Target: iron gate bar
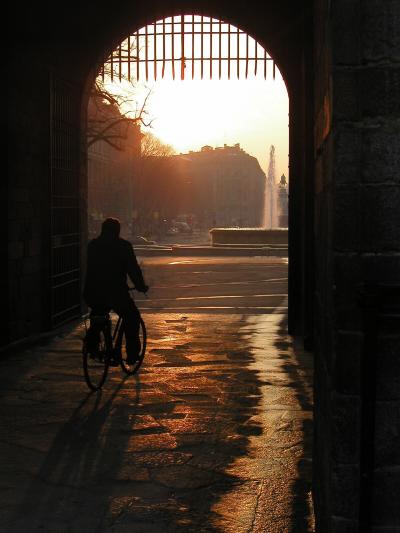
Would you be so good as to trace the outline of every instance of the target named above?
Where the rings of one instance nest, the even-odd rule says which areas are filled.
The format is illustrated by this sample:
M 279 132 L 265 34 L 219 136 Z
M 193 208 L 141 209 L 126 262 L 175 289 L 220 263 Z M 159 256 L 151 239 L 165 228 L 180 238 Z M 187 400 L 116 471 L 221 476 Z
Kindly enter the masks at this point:
M 246 35 L 246 56 L 245 73 L 245 77 L 247 80 L 248 76 L 248 72 L 249 56 L 249 37 L 247 33 Z
M 62 287 L 67 287 L 65 286 L 71 285 L 71 280 L 68 280 L 61 283 L 53 283 L 53 290 L 56 289 L 58 289 Z M 73 274 L 77 276 L 79 276 L 80 271 L 77 269 L 75 270 L 71 271 L 67 274 Z M 61 312 L 65 312 L 66 311 L 65 309 Z M 55 276 L 54 280 L 56 278 Z
M 195 21 L 195 17 L 196 16 L 192 15 L 192 81 L 194 78 L 194 71 L 195 73 L 194 64 L 194 60 L 195 38 L 195 31 L 194 33 L 195 27 L 194 28 Z
M 194 80 L 194 15 L 192 15 L 192 80 Z
M 128 80 L 132 79 L 131 78 L 131 63 L 128 59 Z M 131 50 L 131 37 L 129 34 L 128 39 L 128 55 L 130 54 Z M 137 55 L 138 55 L 138 50 L 137 53 L 136 51 Z
M 209 32 L 210 38 L 210 79 L 212 79 L 212 67 L 213 49 L 213 41 L 212 36 L 213 38 L 212 29 L 212 22 L 210 25 L 210 34 Z
M 240 31 L 238 27 L 237 29 L 237 79 L 240 79 L 240 61 L 239 57 L 240 43 Z
M 222 53 L 222 22 L 220 19 L 219 24 L 219 79 L 221 79 L 222 67 L 222 61 L 221 57 Z
M 165 39 L 166 35 L 165 30 L 165 19 L 163 19 L 163 56 L 162 73 L 162 78 L 164 78 L 165 70 Z
M 154 41 L 154 58 L 158 57 L 157 56 L 157 29 L 155 23 L 154 26 L 154 36 L 155 34 Z M 157 61 L 154 61 L 154 79 L 157 80 Z
M 148 25 L 146 25 L 145 28 L 145 66 L 146 82 L 148 79 Z
M 137 30 L 136 35 L 136 47 L 137 51 L 136 58 L 136 65 L 137 81 L 139 81 L 140 71 L 140 65 L 139 61 L 140 49 L 139 37 L 139 33 Z
M 149 81 L 149 63 L 153 62 L 153 71 L 154 79 L 158 79 L 158 62 L 162 63 L 162 78 L 166 77 L 166 64 L 171 63 L 172 78 L 175 79 L 176 60 L 181 63 L 181 80 L 185 79 L 186 62 L 191 61 L 192 80 L 195 78 L 196 64 L 200 62 L 200 78 L 204 79 L 204 61 L 210 61 L 209 74 L 211 79 L 215 72 L 213 62 L 218 60 L 218 76 L 220 80 L 223 75 L 223 63 L 227 61 L 227 70 L 228 80 L 231 76 L 231 62 L 236 61 L 237 78 L 240 79 L 242 72 L 248 79 L 250 62 L 254 61 L 254 76 L 257 76 L 259 60 L 264 62 L 264 79 L 267 79 L 267 61 L 273 61 L 273 80 L 276 75 L 276 65 L 265 49 L 254 40 L 254 53 L 250 51 L 250 36 L 238 28 L 221 20 L 208 17 L 182 14 L 153 22 L 132 34 L 111 53 L 100 68 L 100 74 L 104 82 L 107 71 L 104 65 L 110 65 L 110 77 L 112 82 L 117 75 L 120 81 L 125 77 L 126 72 L 123 65 L 127 62 L 127 75 L 130 80 L 132 73 L 131 64 L 136 62 L 136 79 L 139 80 L 142 74 L 140 65 L 144 63 L 146 81 Z M 196 35 L 200 35 L 200 57 L 195 54 Z M 204 35 L 210 36 L 209 50 L 205 54 Z M 236 57 L 232 57 L 232 40 L 236 39 Z M 162 54 L 159 50 L 157 39 L 162 35 Z M 180 38 L 181 50 L 177 55 L 177 38 Z M 132 38 L 136 41 L 136 53 L 133 53 Z M 166 47 L 167 37 L 171 44 L 170 49 Z M 144 42 L 144 54 L 142 54 L 140 44 Z M 154 54 L 150 56 L 150 48 L 153 47 Z M 244 72 L 240 69 L 244 61 Z M 191 47 L 190 56 L 188 51 L 191 41 Z M 245 36 L 245 44 L 242 39 L 241 35 Z M 214 36 L 218 38 L 214 43 Z M 127 43 L 126 50 L 123 43 Z M 225 46 L 227 42 L 227 51 Z
M 266 59 L 267 53 L 268 52 L 264 51 L 264 77 L 266 80 L 267 72 L 267 63 Z
M 77 305 L 73 305 L 69 307 L 64 309 L 63 310 L 53 314 L 53 318 L 56 326 L 57 324 L 58 326 L 70 321 L 73 318 L 77 318 L 79 315 L 77 311 L 78 307 Z M 57 320 L 60 318 L 61 316 L 61 320 Z
M 184 47 L 185 34 L 184 29 L 184 15 L 181 15 L 181 64 L 181 80 L 184 80 L 185 58 Z
M 172 39 L 172 45 L 171 49 L 172 57 L 172 76 L 174 81 L 175 79 L 175 48 L 174 29 L 174 17 L 172 17 L 172 22 L 171 26 L 172 30 L 171 29 Z
M 230 72 L 231 54 L 231 26 L 229 23 L 228 28 L 228 80 L 230 80 Z
M 121 43 L 119 46 L 119 80 L 121 83 L 122 79 L 122 56 Z
M 203 78 L 203 70 L 204 52 L 204 18 L 205 17 L 201 16 L 201 81 Z
M 257 69 L 258 61 L 257 57 L 258 53 L 258 44 L 256 40 L 254 40 L 255 48 L 255 52 L 254 54 L 256 58 L 255 61 L 254 75 L 256 76 L 257 74 Z
M 111 81 L 113 81 L 114 77 L 113 75 L 114 73 L 113 59 L 114 53 L 112 53 L 111 56 Z

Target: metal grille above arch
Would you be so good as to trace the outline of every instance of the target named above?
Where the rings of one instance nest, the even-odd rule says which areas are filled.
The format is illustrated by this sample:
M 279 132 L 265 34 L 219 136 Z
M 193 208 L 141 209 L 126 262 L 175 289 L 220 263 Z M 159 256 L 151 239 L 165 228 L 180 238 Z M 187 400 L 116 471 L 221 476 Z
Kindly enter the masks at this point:
M 158 20 L 141 28 L 124 40 L 104 61 L 100 73 L 104 81 L 106 75 L 112 81 L 126 79 L 144 80 L 163 78 L 167 76 L 180 79 L 222 79 L 260 77 L 267 79 L 270 75 L 275 79 L 276 66 L 274 60 L 256 40 L 238 28 L 221 20 L 203 16 L 183 14 Z

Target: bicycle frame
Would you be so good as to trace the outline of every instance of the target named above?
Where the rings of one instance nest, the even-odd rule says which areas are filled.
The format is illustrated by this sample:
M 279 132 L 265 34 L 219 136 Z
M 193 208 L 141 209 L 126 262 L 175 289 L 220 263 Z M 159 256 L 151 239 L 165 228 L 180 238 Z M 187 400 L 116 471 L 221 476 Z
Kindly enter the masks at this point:
M 121 316 L 118 316 L 118 319 L 113 332 L 112 335 L 112 355 L 117 355 L 119 359 L 121 355 L 121 349 L 123 333 L 123 321 Z
M 118 319 L 114 329 L 113 335 L 112 336 L 114 342 L 118 333 L 122 323 L 122 317 L 120 316 L 118 316 Z

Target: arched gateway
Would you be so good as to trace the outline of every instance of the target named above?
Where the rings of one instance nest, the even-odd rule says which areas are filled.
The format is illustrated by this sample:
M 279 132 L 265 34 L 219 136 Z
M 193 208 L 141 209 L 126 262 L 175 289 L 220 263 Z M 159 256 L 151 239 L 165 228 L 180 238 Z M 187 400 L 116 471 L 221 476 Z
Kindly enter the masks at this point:
M 289 142 L 290 146 L 289 328 L 292 333 L 301 334 L 316 355 L 315 404 L 314 499 L 318 531 L 325 533 L 336 531 L 367 531 L 400 526 L 394 495 L 398 492 L 398 417 L 398 358 L 393 355 L 399 347 L 399 241 L 398 207 L 399 195 L 397 148 L 399 110 L 397 40 L 400 4 L 367 0 L 361 4 L 324 0 L 295 2 L 283 0 L 242 5 L 226 0 L 217 3 L 204 0 L 160 2 L 120 2 L 117 6 L 62 3 L 52 12 L 47 2 L 18 6 L 18 12 L 11 13 L 14 36 L 9 48 L 9 146 L 8 209 L 1 211 L 6 235 L 3 245 L 8 267 L 4 288 L 7 327 L 2 339 L 4 345 L 60 324 L 79 313 L 80 273 L 82 267 L 86 197 L 84 146 L 87 95 L 98 65 L 135 28 L 142 28 L 153 21 L 188 13 L 222 20 L 253 36 L 272 55 L 286 81 L 290 104 Z M 179 73 L 189 65 L 181 60 Z

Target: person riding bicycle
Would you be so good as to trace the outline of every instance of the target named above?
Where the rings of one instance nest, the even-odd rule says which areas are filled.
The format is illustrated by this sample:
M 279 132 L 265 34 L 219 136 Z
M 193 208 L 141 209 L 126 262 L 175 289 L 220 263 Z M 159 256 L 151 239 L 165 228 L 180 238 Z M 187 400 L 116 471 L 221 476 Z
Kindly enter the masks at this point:
M 127 275 L 139 292 L 147 293 L 148 287 L 145 283 L 141 269 L 138 263 L 132 246 L 130 242 L 120 237 L 120 221 L 115 218 L 108 218 L 103 221 L 100 235 L 89 242 L 87 252 L 87 260 L 86 277 L 84 285 L 83 296 L 86 303 L 91 309 L 91 318 L 95 316 L 106 316 L 112 308 L 124 320 L 126 341 L 127 363 L 132 364 L 136 362 L 141 349 L 139 334 L 140 320 L 140 314 L 134 302 L 130 296 L 127 281 Z M 99 343 L 99 332 L 94 320 L 91 323 L 88 333 L 88 352 L 95 353 Z

